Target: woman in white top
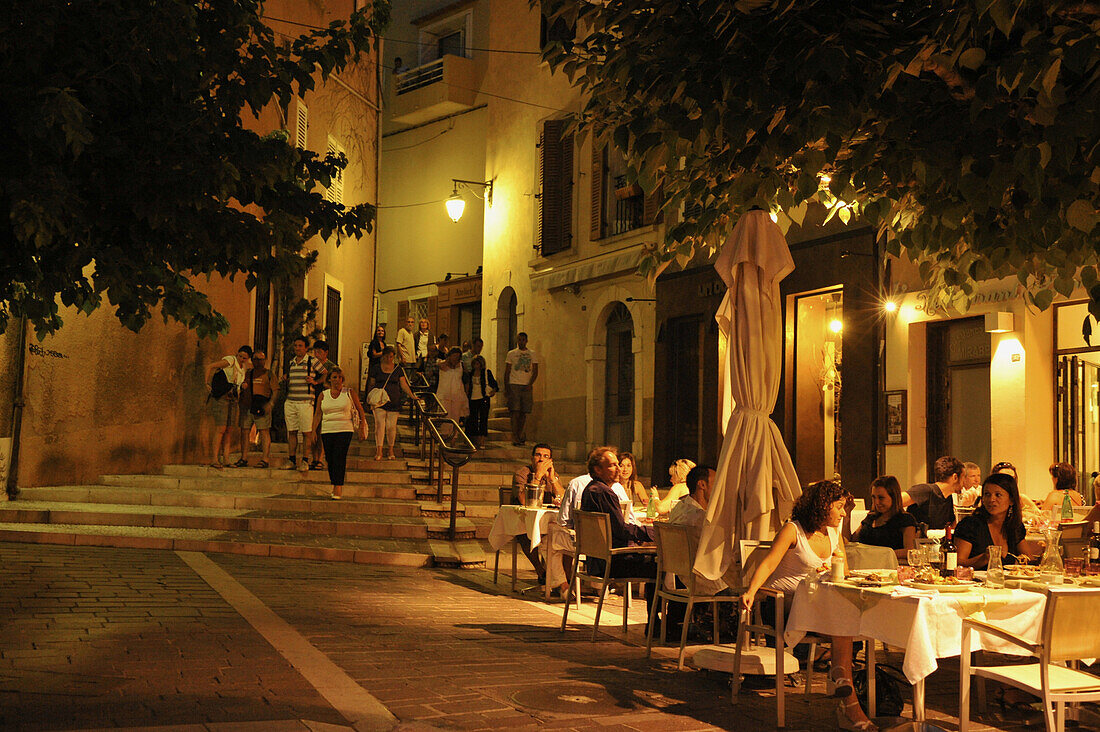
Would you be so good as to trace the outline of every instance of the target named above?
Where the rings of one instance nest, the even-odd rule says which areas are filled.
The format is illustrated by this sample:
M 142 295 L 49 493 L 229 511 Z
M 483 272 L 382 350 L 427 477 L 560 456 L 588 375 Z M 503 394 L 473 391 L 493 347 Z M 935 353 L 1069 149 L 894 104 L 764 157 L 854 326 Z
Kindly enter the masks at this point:
M 332 490 L 331 499 L 341 500 L 346 470 L 346 459 L 353 432 L 358 432 L 360 439 L 366 439 L 366 417 L 355 390 L 344 388 L 344 376 L 341 368 L 337 367 L 329 370 L 329 387 L 316 397 L 312 432 L 320 435 L 324 447 Z M 355 427 L 355 414 L 359 425 Z
M 448 350 L 446 360 L 441 363 L 438 373 L 438 385 L 436 391 L 436 395 L 440 403 L 447 411 L 447 417 L 458 422 L 469 414 L 469 402 L 463 381 L 463 372 L 461 364 L 461 349 L 456 347 Z
M 811 572 L 819 572 L 831 567 L 834 555 L 843 552 L 841 525 L 846 514 L 845 505 L 850 496 L 839 484 L 832 481 L 820 481 L 807 487 L 795 503 L 790 521 L 785 524 L 777 535 L 768 554 L 755 571 L 748 588 L 741 598 L 742 608 L 751 609 L 756 594 L 762 586 L 781 591 L 790 598 L 798 586 Z M 838 724 L 843 729 L 866 731 L 878 729 L 866 716 L 855 695 L 851 678 L 852 656 L 852 637 L 834 637 L 831 643 L 832 668 L 829 675 L 836 696 L 842 699 L 837 715 Z

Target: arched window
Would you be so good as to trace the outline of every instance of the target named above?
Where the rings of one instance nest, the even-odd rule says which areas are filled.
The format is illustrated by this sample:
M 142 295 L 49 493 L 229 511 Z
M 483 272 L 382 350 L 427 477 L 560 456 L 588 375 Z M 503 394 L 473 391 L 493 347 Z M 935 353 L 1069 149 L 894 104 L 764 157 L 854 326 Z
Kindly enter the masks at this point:
M 633 325 L 631 316 L 624 303 L 616 303 L 608 315 L 606 323 L 606 350 L 605 407 L 604 418 L 606 443 L 615 445 L 624 450 L 631 450 L 634 437 L 634 380 Z

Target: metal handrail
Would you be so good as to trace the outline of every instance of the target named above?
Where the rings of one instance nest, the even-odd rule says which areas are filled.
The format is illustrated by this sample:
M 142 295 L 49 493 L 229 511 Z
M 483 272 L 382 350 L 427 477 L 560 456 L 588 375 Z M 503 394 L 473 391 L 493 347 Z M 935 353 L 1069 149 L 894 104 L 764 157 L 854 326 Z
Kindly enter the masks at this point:
M 444 73 L 444 57 L 435 60 L 414 68 L 394 74 L 396 95 L 401 95 L 432 84 L 443 79 Z
M 477 448 L 454 419 L 442 417 L 427 417 L 426 422 L 433 439 L 433 457 L 435 452 L 434 445 L 438 443 L 440 458 L 437 476 L 437 502 L 442 504 L 443 498 L 443 461 L 452 467 L 451 484 L 451 500 L 449 534 L 450 540 L 454 541 L 456 537 L 456 524 L 459 469 L 471 459 Z M 439 429 L 440 425 L 450 425 L 450 442 L 443 437 Z M 431 477 L 432 461 L 429 461 L 429 478 Z

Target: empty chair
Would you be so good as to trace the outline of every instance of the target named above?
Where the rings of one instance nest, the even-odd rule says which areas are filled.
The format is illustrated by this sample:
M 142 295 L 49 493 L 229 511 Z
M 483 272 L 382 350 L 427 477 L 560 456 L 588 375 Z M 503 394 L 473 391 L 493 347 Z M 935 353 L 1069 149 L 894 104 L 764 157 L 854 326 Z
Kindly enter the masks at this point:
M 517 554 L 518 544 L 513 537 L 511 543 L 511 590 L 514 594 L 516 590 L 517 560 Z M 511 486 L 502 486 L 498 488 L 498 511 L 500 506 L 513 505 L 513 498 Z M 495 553 L 493 582 L 496 584 L 498 580 L 500 552 L 498 549 Z
M 1033 643 L 992 624 L 968 618 L 963 620 L 960 665 L 960 732 L 968 731 L 970 719 L 970 680 L 972 676 L 993 680 L 1020 688 L 1041 697 L 1047 732 L 1063 731 L 1065 720 L 1065 702 L 1100 701 L 1100 676 L 1076 669 L 1077 660 L 1100 657 L 1100 626 L 1094 621 L 1100 612 L 1100 590 L 1064 589 L 1049 589 L 1038 641 Z M 1039 662 L 989 667 L 971 665 L 971 639 L 974 632 L 991 635 L 1017 646 L 1039 660 Z

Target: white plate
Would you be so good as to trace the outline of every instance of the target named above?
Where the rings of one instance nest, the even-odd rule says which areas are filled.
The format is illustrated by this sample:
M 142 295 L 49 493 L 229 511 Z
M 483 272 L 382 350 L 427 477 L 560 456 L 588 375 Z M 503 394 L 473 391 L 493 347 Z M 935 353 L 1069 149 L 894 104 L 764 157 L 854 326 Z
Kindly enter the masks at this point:
M 967 582 L 955 584 L 933 584 L 917 582 L 904 582 L 905 586 L 917 589 L 941 591 L 942 592 L 966 592 L 979 585 L 975 582 Z

